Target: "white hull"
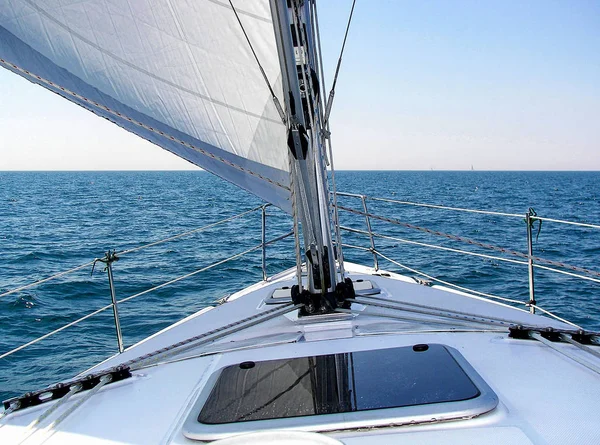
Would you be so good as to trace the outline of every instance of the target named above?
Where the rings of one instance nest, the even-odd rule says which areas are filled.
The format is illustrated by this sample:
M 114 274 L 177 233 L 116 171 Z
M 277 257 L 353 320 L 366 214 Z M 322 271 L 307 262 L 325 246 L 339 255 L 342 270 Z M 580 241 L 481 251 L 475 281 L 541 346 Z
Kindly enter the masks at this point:
M 0 443 L 54 444 L 89 443 L 176 444 L 199 443 L 184 436 L 184 424 L 214 373 L 224 367 L 245 362 L 390 348 L 420 344 L 441 344 L 458 351 L 498 397 L 498 405 L 489 412 L 461 419 L 444 421 L 434 415 L 427 419 L 427 410 L 420 414 L 411 409 L 401 416 L 394 410 L 367 410 L 367 414 L 327 422 L 327 416 L 316 415 L 284 420 L 283 424 L 266 421 L 240 422 L 221 430 L 218 426 L 199 433 L 200 438 L 215 439 L 264 429 L 269 426 L 291 430 L 320 432 L 347 444 L 369 443 L 446 444 L 532 444 L 598 443 L 597 402 L 600 398 L 600 380 L 593 368 L 600 367 L 600 360 L 595 356 L 568 343 L 556 343 L 556 348 L 582 360 L 585 366 L 538 341 L 508 338 L 508 323 L 543 327 L 570 328 L 563 323 L 481 298 L 416 284 L 412 279 L 393 274 L 382 276 L 365 267 L 346 264 L 352 280 L 369 280 L 382 291 L 372 301 L 397 300 L 421 306 L 407 306 L 402 310 L 353 304 L 354 315 L 338 314 L 324 318 L 297 318 L 293 311 L 239 330 L 243 324 L 230 328 L 233 332 L 209 342 L 210 336 L 199 339 L 200 344 L 180 353 L 172 353 L 146 360 L 146 366 L 132 372 L 133 377 L 105 386 L 52 428 L 45 428 L 87 393 L 77 394 L 33 428 L 27 426 L 57 402 L 50 402 L 10 414 L 1 420 Z M 288 272 L 232 295 L 225 304 L 199 312 L 111 358 L 89 371 L 108 368 L 257 314 L 278 306 L 263 304 L 275 289 L 293 285 L 293 272 Z M 432 317 L 423 306 L 454 311 L 447 317 Z M 507 320 L 503 323 L 487 324 L 465 320 L 477 316 L 486 319 Z M 389 379 L 399 378 L 399 370 L 390 370 Z

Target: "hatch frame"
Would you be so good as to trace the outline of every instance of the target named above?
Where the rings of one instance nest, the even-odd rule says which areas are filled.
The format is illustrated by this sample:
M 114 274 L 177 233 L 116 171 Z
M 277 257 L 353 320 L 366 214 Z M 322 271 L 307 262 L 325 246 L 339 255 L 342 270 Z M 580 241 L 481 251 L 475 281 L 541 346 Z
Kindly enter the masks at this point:
M 199 422 L 198 417 L 224 369 L 233 365 L 229 363 L 216 370 L 211 374 L 190 410 L 182 428 L 183 435 L 189 439 L 203 441 L 217 440 L 235 435 L 267 430 L 294 430 L 320 432 L 423 424 L 473 418 L 489 412 L 496 408 L 499 402 L 498 396 L 462 355 L 458 350 L 443 344 L 435 344 L 445 348 L 457 364 L 478 390 L 479 394 L 471 399 L 388 408 L 384 408 L 329 414 L 319 414 L 271 419 L 245 421 L 232 423 L 208 424 Z M 373 350 L 395 349 L 390 347 L 352 351 L 352 353 Z

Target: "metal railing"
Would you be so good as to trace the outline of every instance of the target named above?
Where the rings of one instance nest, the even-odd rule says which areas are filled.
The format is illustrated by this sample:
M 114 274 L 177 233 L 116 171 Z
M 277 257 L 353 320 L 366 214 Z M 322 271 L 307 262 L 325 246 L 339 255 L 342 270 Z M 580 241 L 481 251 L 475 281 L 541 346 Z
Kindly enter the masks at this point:
M 378 271 L 380 258 L 433 282 L 439 283 L 469 293 L 510 303 L 526 305 L 533 314 L 537 310 L 569 324 L 575 325 L 536 305 L 534 271 L 537 268 L 595 282 L 600 284 L 600 273 L 595 271 L 535 256 L 533 249 L 533 224 L 537 221 L 545 221 L 572 225 L 594 229 L 600 229 L 599 225 L 540 217 L 531 208 L 524 214 L 505 213 L 419 203 L 342 192 L 338 192 L 337 196 L 360 199 L 360 210 L 337 204 L 337 210 L 364 217 L 365 230 L 339 225 L 341 230 L 368 238 L 369 248 L 346 243 L 341 243 L 343 247 L 365 251 L 372 255 L 374 269 Z M 107 274 L 110 293 L 110 303 L 33 340 L 0 354 L 0 359 L 4 358 L 112 308 L 119 353 L 125 349 L 120 320 L 119 305 L 136 298 L 211 269 L 260 249 L 262 274 L 263 280 L 268 281 L 266 247 L 293 235 L 293 230 L 267 241 L 267 210 L 269 203 L 207 225 L 146 244 L 118 252 L 110 250 L 102 257 L 23 286 L 18 287 L 0 294 L 0 298 L 10 295 L 87 268 L 95 266 L 99 262 L 104 264 Z M 114 281 L 113 263 L 122 257 L 142 250 L 208 230 L 259 211 L 261 215 L 261 243 L 209 265 L 121 299 L 117 298 Z M 406 265 L 392 258 L 377 248 L 376 239 L 382 239 L 454 253 L 527 266 L 529 286 L 529 300 L 525 302 L 471 289 L 445 281 Z M 377 215 L 369 211 L 367 201 L 385 202 L 389 204 L 410 206 L 448 211 L 469 213 L 521 219 L 525 221 L 527 228 L 526 232 L 527 254 L 512 250 L 404 222 L 394 218 Z M 497 255 L 476 252 L 379 233 L 373 230 L 372 220 L 380 221 L 494 251 Z
M 600 230 L 600 225 L 549 218 L 538 216 L 531 207 L 523 214 L 509 213 L 453 207 L 374 197 L 358 194 L 338 192 L 338 197 L 348 197 L 360 200 L 361 211 L 338 204 L 338 210 L 364 217 L 366 231 L 345 226 L 339 226 L 343 231 L 365 236 L 371 246 L 367 248 L 342 242 L 343 247 L 362 250 L 371 253 L 373 257 L 373 266 L 375 270 L 379 269 L 378 256 L 404 269 L 445 285 L 489 298 L 499 299 L 510 303 L 525 304 L 533 314 L 537 309 L 546 314 L 551 315 L 567 323 L 571 323 L 539 307 L 536 302 L 534 271 L 537 268 L 593 282 L 600 283 L 600 272 L 544 258 L 534 255 L 533 246 L 533 227 L 535 222 L 545 221 Z M 480 292 L 453 284 L 439 279 L 407 266 L 396 261 L 376 249 L 375 238 L 385 239 L 418 246 L 527 266 L 528 276 L 528 303 L 487 293 Z M 527 253 L 508 249 L 404 222 L 394 218 L 385 217 L 371 213 L 367 206 L 367 201 L 382 202 L 390 204 L 417 207 L 456 212 L 461 212 L 511 218 L 518 218 L 526 222 L 526 237 Z M 371 222 L 373 219 L 391 224 L 475 246 L 509 256 L 492 255 L 423 242 L 383 234 L 373 231 Z
M 9 351 L 0 354 L 0 359 L 7 357 L 99 314 L 112 308 L 118 350 L 120 354 L 125 350 L 119 312 L 119 305 L 136 298 L 211 269 L 260 249 L 262 260 L 262 277 L 264 281 L 268 281 L 266 254 L 266 248 L 270 245 L 289 237 L 293 234 L 293 230 L 269 240 L 266 239 L 267 209 L 271 204 L 264 204 L 241 213 L 198 228 L 184 232 L 153 242 L 122 251 L 107 251 L 104 256 L 67 270 L 22 286 L 17 287 L 0 294 L 0 298 L 5 297 L 65 276 L 78 271 L 91 267 L 93 272 L 97 262 L 104 263 L 108 280 L 111 303 L 66 324 L 31 341 L 23 344 Z M 209 265 L 150 288 L 121 299 L 117 299 L 113 269 L 113 264 L 123 256 L 165 243 L 173 241 L 202 232 L 259 211 L 261 215 L 261 243 Z

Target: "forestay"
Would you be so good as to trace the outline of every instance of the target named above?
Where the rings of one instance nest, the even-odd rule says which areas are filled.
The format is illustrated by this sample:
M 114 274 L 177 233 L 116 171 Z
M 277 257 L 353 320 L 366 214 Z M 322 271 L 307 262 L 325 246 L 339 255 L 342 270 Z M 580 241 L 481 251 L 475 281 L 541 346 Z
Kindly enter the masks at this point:
M 0 0 L 0 65 L 66 98 L 185 159 L 219 176 L 290 212 L 289 172 L 285 126 L 235 15 L 228 2 L 223 0 Z M 268 0 L 233 3 L 276 97 L 282 98 L 281 76 Z

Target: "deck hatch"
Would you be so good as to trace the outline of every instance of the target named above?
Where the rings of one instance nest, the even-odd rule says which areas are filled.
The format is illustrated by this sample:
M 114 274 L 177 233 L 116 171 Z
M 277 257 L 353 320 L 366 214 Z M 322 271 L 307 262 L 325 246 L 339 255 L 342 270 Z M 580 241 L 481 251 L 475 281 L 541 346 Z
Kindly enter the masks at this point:
M 436 344 L 410 346 L 257 361 L 231 362 L 211 374 L 184 422 L 183 433 L 188 438 L 198 440 L 212 440 L 259 430 L 274 429 L 293 429 L 307 431 L 325 431 L 406 425 L 472 418 L 493 410 L 498 405 L 498 397 L 462 355 L 452 347 Z
M 198 421 L 205 424 L 217 424 L 363 411 L 469 400 L 478 396 L 480 392 L 475 385 L 445 347 L 441 345 L 424 345 L 420 347 L 405 347 L 254 362 L 246 362 L 230 366 L 223 369 L 198 417 Z

